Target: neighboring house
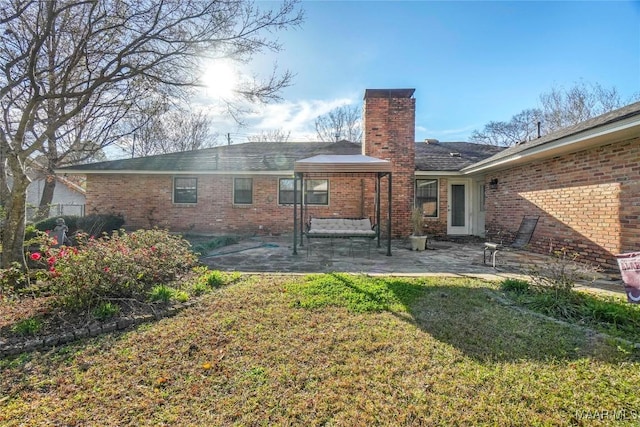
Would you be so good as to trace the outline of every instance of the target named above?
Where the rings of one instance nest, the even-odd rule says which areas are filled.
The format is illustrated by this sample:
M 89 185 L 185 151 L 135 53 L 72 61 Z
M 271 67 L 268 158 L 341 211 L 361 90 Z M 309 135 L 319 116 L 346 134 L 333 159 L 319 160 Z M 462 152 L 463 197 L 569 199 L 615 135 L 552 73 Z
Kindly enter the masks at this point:
M 85 190 L 77 179 L 68 178 L 60 175 L 56 175 L 49 178 L 40 172 L 30 168 L 27 173 L 31 181 L 27 188 L 26 207 L 27 205 L 26 220 L 32 220 L 36 213 L 41 200 L 46 179 L 56 179 L 56 185 L 50 207 L 49 217 L 67 215 L 84 216 L 86 197 Z M 13 184 L 10 176 L 8 181 L 9 187 Z
M 52 178 L 57 180 L 50 208 L 49 217 L 67 215 L 84 216 L 86 196 L 85 191 L 79 184 L 62 176 L 57 175 Z M 46 179 L 53 179 L 39 174 L 31 177 L 32 181 L 27 188 L 27 219 L 32 219 L 36 213 L 41 199 Z
M 423 207 L 425 231 L 436 236 L 477 235 L 501 231 L 503 236 L 513 236 L 525 214 L 541 216 L 530 245 L 533 250 L 546 251 L 563 247 L 580 252 L 587 260 L 615 266 L 613 254 L 640 249 L 640 165 L 640 102 L 554 134 L 507 149 L 463 142 L 415 141 L 415 102 L 413 89 L 367 89 L 364 98 L 364 140 L 362 145 L 347 142 L 249 143 L 132 159 L 102 162 L 59 169 L 61 173 L 85 174 L 87 178 L 87 213 L 118 213 L 124 216 L 127 227 L 165 227 L 172 230 L 214 233 L 275 234 L 293 232 L 293 190 L 294 162 L 321 154 L 340 155 L 361 154 L 391 161 L 392 167 L 392 237 L 407 237 L 410 233 L 410 210 L 415 205 Z M 305 174 L 304 214 L 308 217 L 375 217 L 375 179 L 369 174 L 338 173 Z M 388 204 L 383 197 L 381 224 L 384 234 Z

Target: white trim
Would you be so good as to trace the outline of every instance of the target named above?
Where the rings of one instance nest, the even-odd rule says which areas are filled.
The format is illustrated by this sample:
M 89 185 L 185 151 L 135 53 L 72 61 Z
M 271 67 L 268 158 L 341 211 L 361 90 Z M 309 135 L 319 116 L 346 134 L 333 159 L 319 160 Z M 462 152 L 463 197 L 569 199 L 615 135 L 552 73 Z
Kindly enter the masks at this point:
M 241 176 L 237 176 L 233 178 L 232 185 L 232 206 L 250 206 L 254 205 L 254 185 L 253 178 L 251 177 Z M 235 195 L 236 179 L 247 179 L 251 180 L 251 202 L 249 203 L 237 203 L 235 200 Z
M 529 148 L 513 154 L 479 166 L 472 165 L 462 170 L 460 174 L 467 175 L 495 169 L 504 168 L 532 161 L 583 150 L 636 137 L 640 134 L 640 116 L 635 116 L 627 119 L 586 130 L 582 132 Z
M 423 179 L 423 177 L 446 177 L 451 176 L 462 177 L 465 175 L 458 171 L 415 171 L 414 174 L 415 178 Z
M 182 205 L 193 206 L 198 204 L 198 177 L 191 176 L 189 177 L 183 176 L 175 177 L 176 176 L 172 177 L 172 204 L 177 205 Z M 195 188 L 196 192 L 196 201 L 194 202 L 176 202 L 175 200 L 176 184 L 176 179 L 178 178 L 195 179 L 195 184 L 196 184 Z
M 302 187 L 304 191 L 302 195 L 303 201 L 304 206 L 309 207 L 329 207 L 331 202 L 331 186 L 330 182 L 331 182 L 329 178 L 304 178 L 305 183 Z M 308 192 L 308 188 L 306 184 L 309 181 L 326 181 L 327 185 L 327 204 L 311 203 L 307 203 L 304 196 L 305 196 L 304 192 Z
M 417 180 L 436 180 L 436 189 L 437 193 L 436 208 L 437 212 L 436 216 L 425 216 L 423 211 L 423 218 L 427 218 L 431 220 L 439 219 L 441 215 L 441 208 L 440 204 L 441 200 L 440 183 L 441 185 L 440 178 L 431 176 L 432 177 L 416 177 L 413 181 L 414 191 L 414 195 L 413 206 L 416 206 L 417 194 L 416 196 L 417 190 Z
M 277 194 L 277 205 L 280 206 L 285 207 L 289 207 L 287 206 L 293 207 L 294 203 L 281 203 L 280 198 L 280 186 L 281 180 L 285 179 L 290 180 L 295 182 L 295 178 L 286 176 L 280 176 L 282 177 L 278 177 L 277 184 L 276 192 Z M 302 193 L 300 188 L 297 192 L 297 193 L 301 198 L 302 200 Z
M 447 185 L 447 235 L 470 235 L 472 232 L 472 209 L 471 202 L 472 180 L 468 179 L 449 179 Z M 451 226 L 452 218 L 452 185 L 464 185 L 464 216 L 465 226 Z

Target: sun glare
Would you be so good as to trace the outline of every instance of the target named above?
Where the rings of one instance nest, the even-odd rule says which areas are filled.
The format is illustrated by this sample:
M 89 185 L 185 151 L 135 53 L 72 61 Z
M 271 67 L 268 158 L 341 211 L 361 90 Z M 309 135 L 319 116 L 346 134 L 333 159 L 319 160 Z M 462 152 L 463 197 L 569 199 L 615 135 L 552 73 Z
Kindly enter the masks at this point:
M 212 60 L 203 66 L 202 82 L 205 87 L 206 96 L 218 98 L 227 98 L 231 96 L 239 81 L 238 71 L 230 62 L 223 60 Z

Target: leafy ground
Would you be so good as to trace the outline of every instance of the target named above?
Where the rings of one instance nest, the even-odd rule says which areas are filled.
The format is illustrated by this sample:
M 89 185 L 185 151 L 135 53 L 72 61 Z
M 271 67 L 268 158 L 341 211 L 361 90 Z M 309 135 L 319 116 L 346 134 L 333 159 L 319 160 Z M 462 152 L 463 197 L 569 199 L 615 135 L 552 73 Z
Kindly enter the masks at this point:
M 633 350 L 581 328 L 550 321 L 504 304 L 496 285 L 468 279 L 376 279 L 336 274 L 303 277 L 269 275 L 244 277 L 240 282 L 201 297 L 198 304 L 173 317 L 125 333 L 111 334 L 56 349 L 0 360 L 0 422 L 3 426 L 36 425 L 347 425 L 592 425 L 596 424 L 636 425 L 640 419 L 640 362 Z

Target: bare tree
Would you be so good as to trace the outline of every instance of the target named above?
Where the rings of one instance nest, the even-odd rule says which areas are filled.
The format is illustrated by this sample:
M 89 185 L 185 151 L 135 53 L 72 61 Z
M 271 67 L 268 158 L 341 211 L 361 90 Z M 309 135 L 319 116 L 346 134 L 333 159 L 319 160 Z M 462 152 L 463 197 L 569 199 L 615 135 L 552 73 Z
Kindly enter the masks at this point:
M 323 115 L 316 118 L 315 125 L 318 138 L 322 141 L 328 142 L 332 141 L 347 140 L 352 142 L 361 143 L 362 139 L 362 130 L 361 107 L 354 105 L 352 106 L 345 106 L 339 107 Z
M 159 112 L 146 120 L 144 125 L 139 128 L 119 145 L 133 157 L 162 154 L 206 148 L 217 145 L 218 134 L 211 131 L 212 122 L 210 117 L 203 111 L 193 111 L 188 108 L 184 109 L 174 109 L 161 113 Z
M 541 94 L 540 99 L 544 116 L 544 127 L 547 133 L 576 124 L 607 112 L 621 107 L 625 104 L 622 100 L 616 88 L 607 89 L 598 84 L 590 84 L 581 81 L 568 89 L 560 88 L 554 88 L 549 93 Z
M 276 130 L 263 131 L 259 134 L 255 135 L 251 135 L 247 137 L 248 142 L 287 142 L 290 137 L 290 131 L 286 132 L 282 129 L 274 129 Z
M 500 122 L 492 121 L 487 124 L 482 131 L 473 131 L 471 135 L 471 140 L 478 143 L 501 146 L 509 146 L 514 145 L 520 142 L 529 140 L 537 137 L 538 127 L 537 123 L 542 121 L 542 111 L 538 109 L 529 109 L 523 111 L 516 115 L 508 122 Z
M 482 131 L 474 130 L 471 135 L 471 140 L 475 142 L 503 146 L 512 146 L 581 122 L 623 106 L 624 104 L 640 99 L 640 95 L 634 94 L 627 102 L 623 102 L 619 94 L 615 88 L 607 89 L 598 84 L 591 84 L 580 82 L 567 89 L 561 88 L 553 88 L 550 92 L 540 95 L 541 108 L 525 110 L 514 116 L 507 122 L 489 122 Z
M 265 34 L 299 24 L 303 18 L 295 0 L 286 0 L 275 9 L 262 9 L 249 0 L 226 1 L 188 0 L 47 0 L 4 0 L 0 9 L 0 104 L 2 115 L 0 122 L 0 142 L 3 164 L 2 173 L 12 175 L 12 185 L 5 206 L 6 217 L 2 241 L 2 267 L 8 267 L 13 261 L 25 265 L 23 247 L 28 179 L 24 163 L 38 152 L 47 152 L 57 159 L 61 150 L 57 144 L 61 135 L 73 128 L 74 121 L 86 116 L 88 110 L 103 108 L 110 114 L 120 105 L 122 113 L 135 105 L 136 100 L 162 91 L 171 96 L 181 96 L 185 89 L 198 84 L 198 67 L 206 51 L 213 57 L 229 57 L 247 61 L 255 54 L 266 49 L 280 50 L 279 42 L 266 39 Z M 281 75 L 271 75 L 265 81 L 255 80 L 238 89 L 238 94 L 251 101 L 269 101 L 277 98 L 279 90 L 291 83 L 291 74 L 287 71 Z

